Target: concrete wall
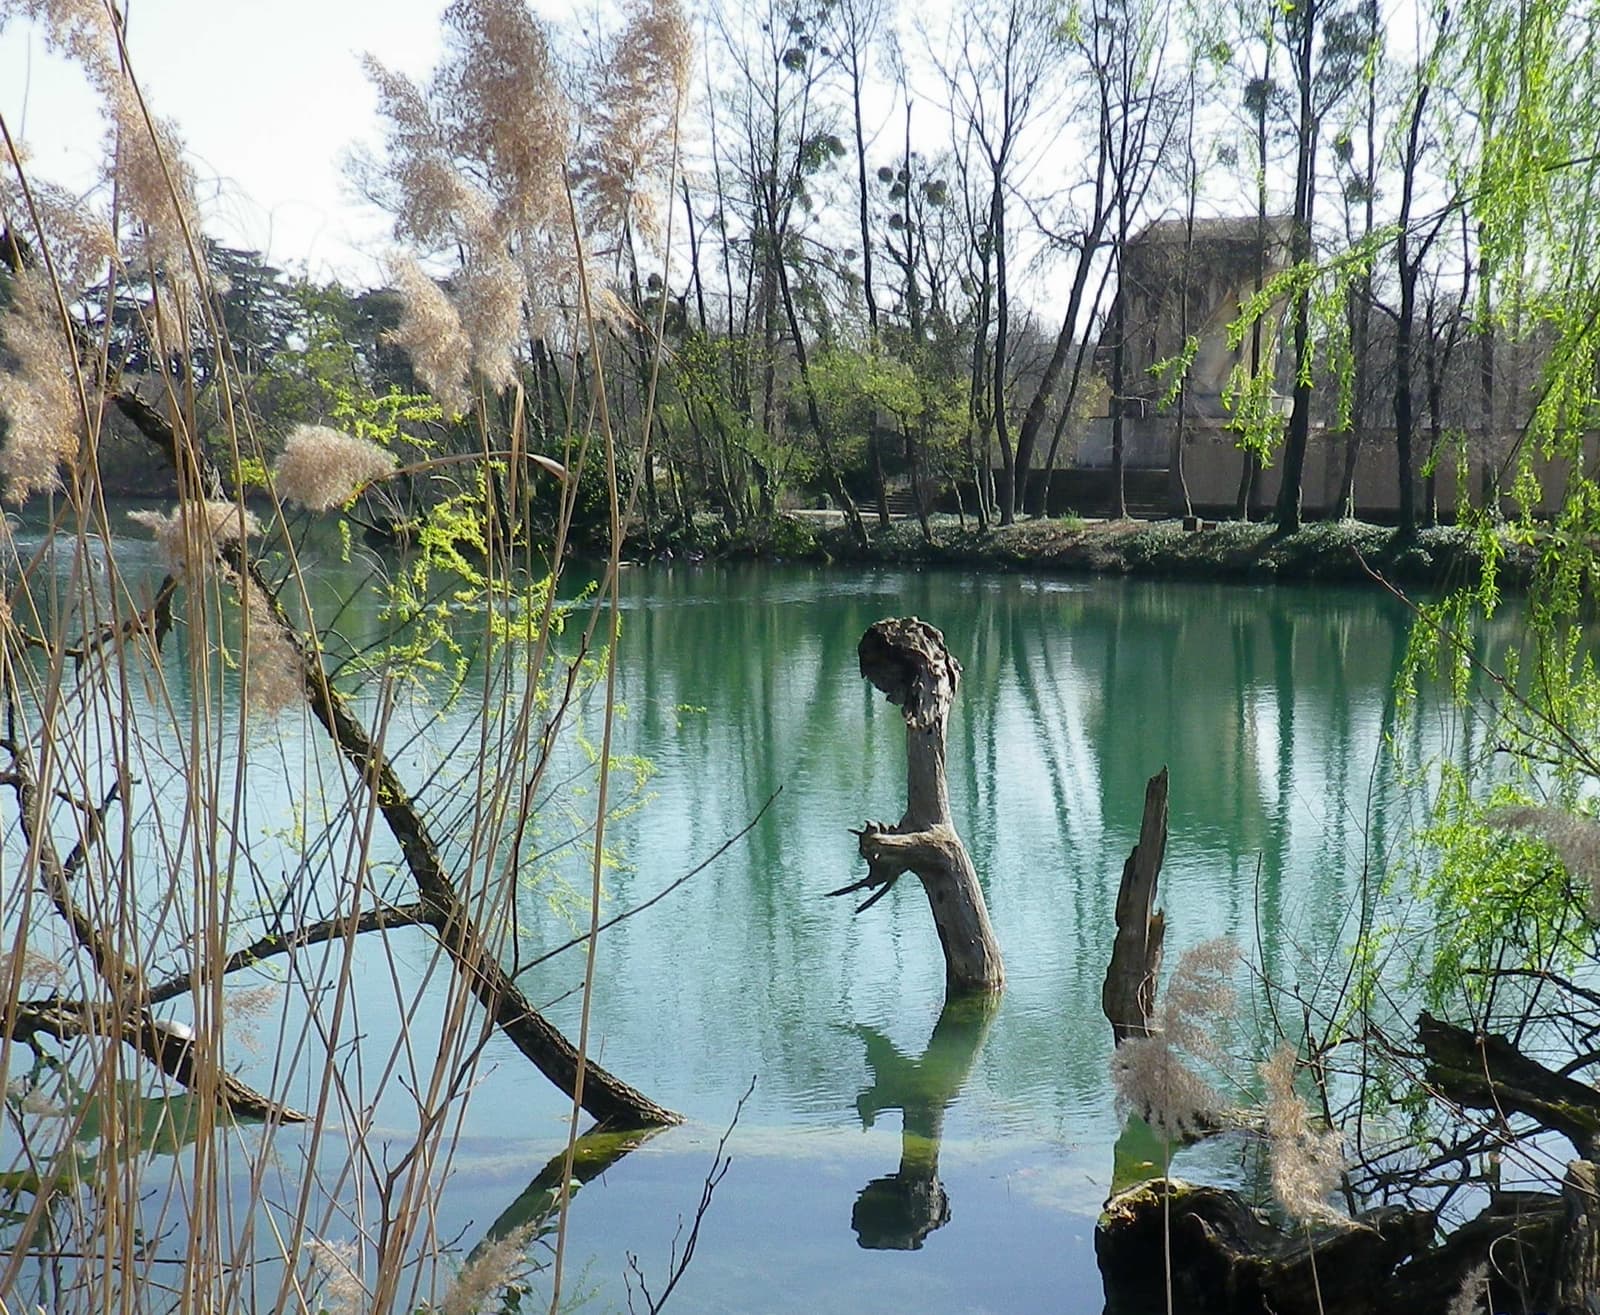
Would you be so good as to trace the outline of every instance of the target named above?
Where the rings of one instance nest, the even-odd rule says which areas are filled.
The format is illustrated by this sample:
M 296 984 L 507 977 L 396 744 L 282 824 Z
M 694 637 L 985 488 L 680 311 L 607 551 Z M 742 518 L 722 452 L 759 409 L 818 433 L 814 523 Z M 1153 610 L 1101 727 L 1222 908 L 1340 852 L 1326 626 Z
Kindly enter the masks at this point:
M 1191 500 L 1202 515 L 1231 515 L 1245 459 L 1232 434 L 1216 421 L 1191 420 L 1186 430 L 1184 469 Z M 1392 429 L 1372 428 L 1363 432 L 1355 478 L 1356 512 L 1359 517 L 1379 522 L 1397 520 L 1399 500 L 1396 454 Z M 1349 435 L 1313 429 L 1302 482 L 1302 505 L 1307 516 L 1335 515 Z M 1089 423 L 1075 463 L 1077 475 L 1062 470 L 1052 482 L 1050 505 L 1064 502 L 1089 515 L 1101 509 L 1077 504 L 1100 490 L 1110 458 L 1110 421 L 1101 417 Z M 1173 422 L 1167 417 L 1144 419 L 1126 418 L 1124 440 L 1125 464 L 1129 471 L 1156 472 L 1168 468 Z M 1470 455 L 1467 494 L 1472 505 L 1481 505 L 1485 471 L 1505 490 L 1515 478 L 1516 460 L 1501 474 L 1512 439 L 1487 444 L 1480 433 L 1465 438 Z M 1543 492 L 1540 512 L 1548 516 L 1557 510 L 1569 473 L 1569 462 L 1535 459 L 1534 468 Z M 1436 494 L 1442 517 L 1452 518 L 1456 504 L 1458 460 L 1453 448 L 1437 463 Z M 1255 507 L 1268 508 L 1275 504 L 1281 475 L 1275 466 L 1263 472 L 1257 482 Z M 1586 443 L 1585 463 L 1592 470 L 1600 459 L 1600 435 Z M 1418 513 L 1422 514 L 1423 481 L 1419 470 L 1416 479 Z M 1427 435 L 1419 435 L 1418 467 L 1425 451 Z M 1141 485 L 1151 486 L 1150 474 L 1144 474 Z

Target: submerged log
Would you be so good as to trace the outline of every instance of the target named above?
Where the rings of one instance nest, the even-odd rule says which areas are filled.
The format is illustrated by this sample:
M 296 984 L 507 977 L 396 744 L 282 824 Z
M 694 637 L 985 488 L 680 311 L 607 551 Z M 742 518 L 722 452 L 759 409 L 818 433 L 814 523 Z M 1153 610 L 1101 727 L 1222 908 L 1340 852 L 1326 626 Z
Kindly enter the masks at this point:
M 1434 1226 L 1430 1213 L 1389 1208 L 1375 1211 L 1343 1227 L 1328 1226 L 1290 1236 L 1273 1227 L 1232 1192 L 1163 1177 L 1117 1195 L 1108 1203 L 1095 1229 L 1096 1251 L 1105 1285 L 1107 1315 L 1127 1315 L 1167 1309 L 1164 1257 L 1170 1255 L 1172 1308 L 1196 1315 L 1352 1315 L 1384 1309 L 1383 1287 L 1397 1264 L 1427 1244 Z
M 1164 766 L 1147 784 L 1140 835 L 1124 866 L 1115 907 L 1116 936 L 1102 991 L 1102 1006 L 1118 1044 L 1129 1037 L 1149 1037 L 1164 940 L 1164 914 L 1154 908 L 1168 834 L 1168 769 Z
M 1368 1212 L 1349 1224 L 1283 1232 L 1232 1191 L 1158 1178 L 1113 1196 L 1096 1226 L 1096 1249 L 1105 1286 L 1107 1315 L 1128 1315 L 1166 1309 L 1166 1260 L 1170 1255 L 1172 1308 L 1196 1315 L 1368 1315 L 1376 1310 L 1435 1315 L 1472 1307 L 1458 1304 L 1469 1284 L 1488 1284 L 1491 1310 L 1526 1310 L 1558 1315 L 1593 1315 L 1600 1307 L 1600 1276 L 1597 1272 L 1595 1170 L 1587 1160 L 1570 1165 L 1562 1195 L 1532 1191 L 1495 1192 L 1483 1210 L 1434 1243 L 1437 1220 L 1430 1211 L 1389 1207 Z
M 907 732 L 907 806 L 898 825 L 867 821 L 859 832 L 859 852 L 868 862 L 868 876 L 828 894 L 843 895 L 869 889 L 874 891 L 856 911 L 862 912 L 883 897 L 905 871 L 916 873 L 927 894 L 944 956 L 948 992 L 997 991 L 1004 985 L 1003 962 L 972 861 L 951 819 L 946 773 L 946 727 L 962 667 L 948 651 L 941 631 L 913 617 L 881 620 L 868 628 L 857 647 L 861 674 L 901 708 Z
M 1384 1288 L 1384 1309 L 1402 1311 L 1410 1315 L 1442 1315 L 1465 1308 L 1480 1310 L 1482 1305 L 1455 1305 L 1469 1283 L 1489 1282 L 1491 1289 L 1490 1311 L 1512 1310 L 1553 1311 L 1548 1299 L 1552 1258 L 1566 1218 L 1561 1198 L 1546 1192 L 1508 1191 L 1494 1193 L 1488 1205 L 1476 1216 L 1455 1227 L 1445 1238 L 1397 1268 Z

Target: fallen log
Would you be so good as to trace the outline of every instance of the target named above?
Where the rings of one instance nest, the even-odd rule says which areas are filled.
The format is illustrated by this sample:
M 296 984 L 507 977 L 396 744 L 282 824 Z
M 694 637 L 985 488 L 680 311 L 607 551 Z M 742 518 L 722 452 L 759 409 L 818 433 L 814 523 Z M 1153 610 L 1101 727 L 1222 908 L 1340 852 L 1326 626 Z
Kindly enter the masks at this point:
M 1426 1058 L 1425 1079 L 1450 1100 L 1463 1107 L 1488 1110 L 1499 1116 L 1522 1114 L 1569 1139 L 1584 1159 L 1600 1159 L 1600 1091 L 1589 1085 L 1553 1071 L 1523 1053 L 1504 1036 L 1472 1032 L 1424 1013 L 1418 1021 L 1418 1039 Z
M 147 1008 L 130 1009 L 54 997 L 42 1000 L 22 1000 L 0 1007 L 0 1034 L 24 1044 L 43 1034 L 64 1043 L 85 1035 L 116 1038 L 136 1050 L 173 1080 L 192 1090 L 214 1092 L 218 1102 L 234 1116 L 278 1123 L 307 1122 L 307 1114 L 271 1099 L 226 1071 L 197 1062 L 193 1034 L 183 1025 L 156 1018 Z
M 239 542 L 222 549 L 238 580 L 247 581 L 266 602 L 269 617 L 299 658 L 300 678 L 309 708 L 372 797 L 400 849 L 419 896 L 421 919 L 432 931 L 477 1000 L 511 1043 L 569 1098 L 577 1088 L 580 1063 L 583 1069 L 582 1106 L 600 1125 L 615 1129 L 680 1123 L 681 1116 L 655 1102 L 577 1050 L 568 1039 L 535 1008 L 497 958 L 490 940 L 472 917 L 454 876 L 445 866 L 436 837 L 384 751 L 331 680 L 315 645 L 306 641 L 288 617 L 277 594 Z M 117 391 L 109 400 L 172 462 L 186 484 L 220 497 L 220 480 L 208 457 L 192 443 L 184 441 L 159 413 L 135 394 Z
M 941 631 L 913 617 L 878 621 L 865 632 L 857 649 L 861 674 L 900 707 L 906 728 L 907 764 L 907 807 L 898 825 L 868 821 L 857 833 L 860 853 L 868 862 L 867 877 L 827 893 L 835 897 L 869 889 L 873 892 L 856 911 L 861 913 L 883 897 L 905 871 L 916 873 L 927 895 L 945 960 L 947 992 L 997 991 L 1004 986 L 1003 962 L 972 861 L 951 819 L 946 772 L 946 728 L 962 669 L 947 649 Z

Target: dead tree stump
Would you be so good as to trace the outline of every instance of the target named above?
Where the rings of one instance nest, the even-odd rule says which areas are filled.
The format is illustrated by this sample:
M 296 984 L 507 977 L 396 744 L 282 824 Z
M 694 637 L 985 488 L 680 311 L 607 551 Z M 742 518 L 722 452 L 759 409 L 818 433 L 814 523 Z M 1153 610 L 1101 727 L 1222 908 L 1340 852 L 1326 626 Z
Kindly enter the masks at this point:
M 951 820 L 946 775 L 946 727 L 961 670 L 939 630 L 913 617 L 881 620 L 868 629 L 857 646 L 861 674 L 901 708 L 906 728 L 907 762 L 907 806 L 897 826 L 868 821 L 858 833 L 860 854 L 868 861 L 868 876 L 828 894 L 843 895 L 866 889 L 874 891 L 856 911 L 861 912 L 883 897 L 904 872 L 915 872 L 927 894 L 946 963 L 947 992 L 998 991 L 1005 984 L 1002 959 L 971 859 Z
M 1569 1163 L 1561 1191 L 1567 1216 L 1557 1247 L 1555 1265 L 1555 1306 L 1559 1313 L 1592 1311 L 1600 1301 L 1600 1175 L 1593 1160 L 1576 1160 Z
M 1129 1037 L 1149 1037 L 1164 939 L 1164 914 L 1155 908 L 1159 876 L 1168 835 L 1168 771 L 1165 767 L 1147 783 L 1140 837 L 1124 866 L 1115 907 L 1116 935 L 1102 991 L 1102 1006 L 1118 1044 Z

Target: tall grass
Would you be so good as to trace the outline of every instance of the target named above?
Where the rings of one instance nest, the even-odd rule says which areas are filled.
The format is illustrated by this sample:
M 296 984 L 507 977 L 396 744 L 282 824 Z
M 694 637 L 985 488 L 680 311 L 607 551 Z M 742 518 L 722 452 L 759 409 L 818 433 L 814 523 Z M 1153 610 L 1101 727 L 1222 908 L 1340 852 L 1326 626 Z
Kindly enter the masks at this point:
M 529 1055 L 497 985 L 529 936 L 530 883 L 551 901 L 550 850 L 588 853 L 590 883 L 564 897 L 589 928 L 571 1135 L 553 1209 L 566 1200 L 586 1082 L 586 1045 L 606 844 L 623 508 L 603 378 L 571 369 L 565 433 L 531 436 L 520 381 L 521 346 L 535 333 L 578 357 L 604 333 L 605 234 L 650 229 L 649 197 L 664 184 L 688 56 L 683 20 L 668 2 L 637 7 L 613 50 L 605 110 L 586 121 L 567 103 L 549 37 L 519 2 L 458 0 L 447 10 L 448 56 L 429 88 L 372 67 L 392 137 L 375 169 L 397 211 L 397 283 L 409 297 L 399 339 L 439 402 L 438 421 L 476 436 L 467 460 L 439 459 L 420 431 L 379 446 L 326 430 L 296 430 L 259 492 L 246 484 L 279 444 L 258 431 L 230 357 L 180 141 L 145 105 L 109 5 L 0 0 L 0 19 L 33 19 L 101 97 L 108 126 L 104 205 L 91 220 L 30 172 L 7 124 L 0 204 L 6 308 L 0 318 L 0 476 L 21 514 L 6 533 L 0 679 L 0 790 L 4 790 L 0 1059 L 0 1298 L 53 1311 L 464 1311 L 562 1254 L 549 1220 L 529 1220 L 463 1255 L 439 1204 L 487 1044 L 500 1027 Z M 372 585 L 390 598 L 382 624 L 355 634 L 316 568 L 333 551 L 320 524 L 396 473 L 427 479 L 442 530 L 416 562 L 372 562 Z M 113 426 L 134 426 L 174 474 L 176 505 L 142 519 L 147 543 L 107 503 L 96 456 Z M 603 462 L 613 551 L 586 618 L 561 601 L 560 570 L 584 465 Z M 166 370 L 140 381 L 115 376 L 105 325 L 118 287 L 149 288 L 142 325 Z M 534 482 L 563 479 L 555 543 L 538 545 L 521 529 Z M 566 742 L 589 688 L 598 688 L 601 753 L 590 767 Z M 586 823 L 563 786 L 585 769 L 597 778 Z M 460 257 L 447 289 L 426 273 L 445 249 Z M 475 716 L 445 718 L 439 699 L 470 697 Z M 218 372 L 202 386 L 191 365 L 205 344 Z M 640 81 L 641 58 L 668 77 Z

